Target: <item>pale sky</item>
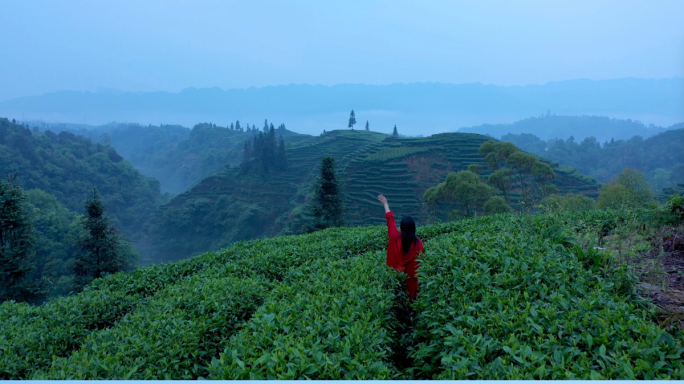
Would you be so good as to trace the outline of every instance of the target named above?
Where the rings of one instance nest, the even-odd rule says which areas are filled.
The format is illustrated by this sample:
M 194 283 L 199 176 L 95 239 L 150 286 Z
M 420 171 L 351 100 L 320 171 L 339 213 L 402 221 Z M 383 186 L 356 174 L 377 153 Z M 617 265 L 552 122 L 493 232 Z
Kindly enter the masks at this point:
M 422 82 L 462 83 L 478 82 L 501 85 L 542 84 L 551 81 L 584 78 L 597 80 L 628 77 L 649 78 L 684 77 L 684 1 L 577 0 L 547 1 L 359 1 L 258 1 L 189 1 L 133 0 L 61 1 L 0 0 L 0 100 L 63 90 L 94 91 L 101 87 L 129 91 L 178 91 L 190 87 L 242 88 L 298 83 L 331 85 L 345 83 L 383 84 Z

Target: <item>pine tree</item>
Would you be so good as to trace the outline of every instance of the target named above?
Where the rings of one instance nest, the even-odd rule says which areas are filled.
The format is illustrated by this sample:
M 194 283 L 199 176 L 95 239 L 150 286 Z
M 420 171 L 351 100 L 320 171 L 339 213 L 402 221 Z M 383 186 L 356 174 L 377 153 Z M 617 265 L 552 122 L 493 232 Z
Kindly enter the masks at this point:
M 348 127 L 349 129 L 350 127 L 353 131 L 353 127 L 356 123 L 355 114 L 353 109 L 350 114 L 349 122 Z
M 101 201 L 97 190 L 93 189 L 91 198 L 85 200 L 85 208 L 87 215 L 83 219 L 82 224 L 87 236 L 77 242 L 84 252 L 75 256 L 75 264 L 73 268 L 75 289 L 79 291 L 94 279 L 125 270 L 129 266 L 129 262 L 120 251 L 120 239 L 114 227 L 109 222 L 109 218 L 105 215 L 106 205 Z
M 368 131 L 369 131 L 369 122 L 367 121 L 365 126 L 365 130 Z
M 16 175 L 8 177 L 8 182 L 0 181 L 0 302 L 8 300 L 21 301 L 27 301 L 38 298 L 41 293 L 42 283 L 30 281 L 29 276 L 34 269 L 33 259 L 35 255 L 33 251 L 34 239 L 32 235 L 32 226 L 29 218 L 23 211 L 22 202 L 26 198 L 21 189 L 13 184 Z
M 230 129 L 231 130 L 235 130 L 233 122 L 232 124 L 231 122 L 229 130 Z
M 335 169 L 335 159 L 329 156 L 325 156 L 321 162 L 320 173 L 314 185 L 314 196 L 309 208 L 314 217 L 313 223 L 308 228 L 309 231 L 324 229 L 330 227 L 335 227 L 344 226 L 345 222 L 343 215 L 345 211 L 341 194 L 341 190 Z
M 398 133 L 396 125 L 394 125 L 393 133 L 392 135 L 396 137 L 398 137 Z
M 243 129 L 241 128 L 239 120 L 237 120 L 235 124 L 235 130 L 240 131 Z
M 282 134 L 281 133 L 279 140 L 278 150 L 277 155 L 277 162 L 278 168 L 279 170 L 283 171 L 287 169 L 287 157 L 284 139 Z
M 263 129 L 263 133 L 268 133 L 269 127 L 267 120 L 266 118 L 265 120 Z

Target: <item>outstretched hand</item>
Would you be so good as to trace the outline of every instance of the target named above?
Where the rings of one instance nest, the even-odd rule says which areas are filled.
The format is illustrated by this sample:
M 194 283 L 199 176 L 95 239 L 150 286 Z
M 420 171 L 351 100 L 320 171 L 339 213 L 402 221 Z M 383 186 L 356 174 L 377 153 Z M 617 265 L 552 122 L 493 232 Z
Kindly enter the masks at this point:
M 384 195 L 380 194 L 379 196 L 378 194 L 378 200 L 383 204 L 387 204 L 387 200 Z

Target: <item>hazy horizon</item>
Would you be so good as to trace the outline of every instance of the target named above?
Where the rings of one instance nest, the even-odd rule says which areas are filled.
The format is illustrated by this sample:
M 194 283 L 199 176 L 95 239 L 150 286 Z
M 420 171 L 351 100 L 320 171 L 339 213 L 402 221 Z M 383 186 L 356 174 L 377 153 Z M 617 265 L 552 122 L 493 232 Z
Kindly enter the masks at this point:
M 293 84 L 360 84 L 377 85 L 432 82 L 452 84 L 538 85 L 573 79 L 601 80 L 627 78 L 661 79 L 684 76 L 684 30 L 679 19 L 684 12 L 684 1 L 601 1 L 510 2 L 494 0 L 468 3 L 391 1 L 345 2 L 215 1 L 175 2 L 97 1 L 67 0 L 57 3 L 45 1 L 9 2 L 0 14 L 0 30 L 5 54 L 0 64 L 0 101 L 67 90 L 96 92 L 99 88 L 135 92 L 178 92 L 188 88 L 242 89 Z

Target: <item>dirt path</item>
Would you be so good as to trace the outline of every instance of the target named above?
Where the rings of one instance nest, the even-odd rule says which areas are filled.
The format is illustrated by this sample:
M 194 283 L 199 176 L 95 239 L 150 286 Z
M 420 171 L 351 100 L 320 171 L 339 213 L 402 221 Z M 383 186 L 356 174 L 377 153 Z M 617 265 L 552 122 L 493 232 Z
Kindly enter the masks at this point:
M 662 310 L 660 318 L 664 327 L 679 325 L 679 329 L 684 329 L 684 231 L 680 228 L 669 235 L 664 237 L 660 236 L 654 239 L 654 248 L 644 255 L 643 261 L 649 260 L 662 266 L 661 277 L 662 284 L 655 285 L 647 282 L 639 282 L 644 296 L 649 298 L 652 302 Z

